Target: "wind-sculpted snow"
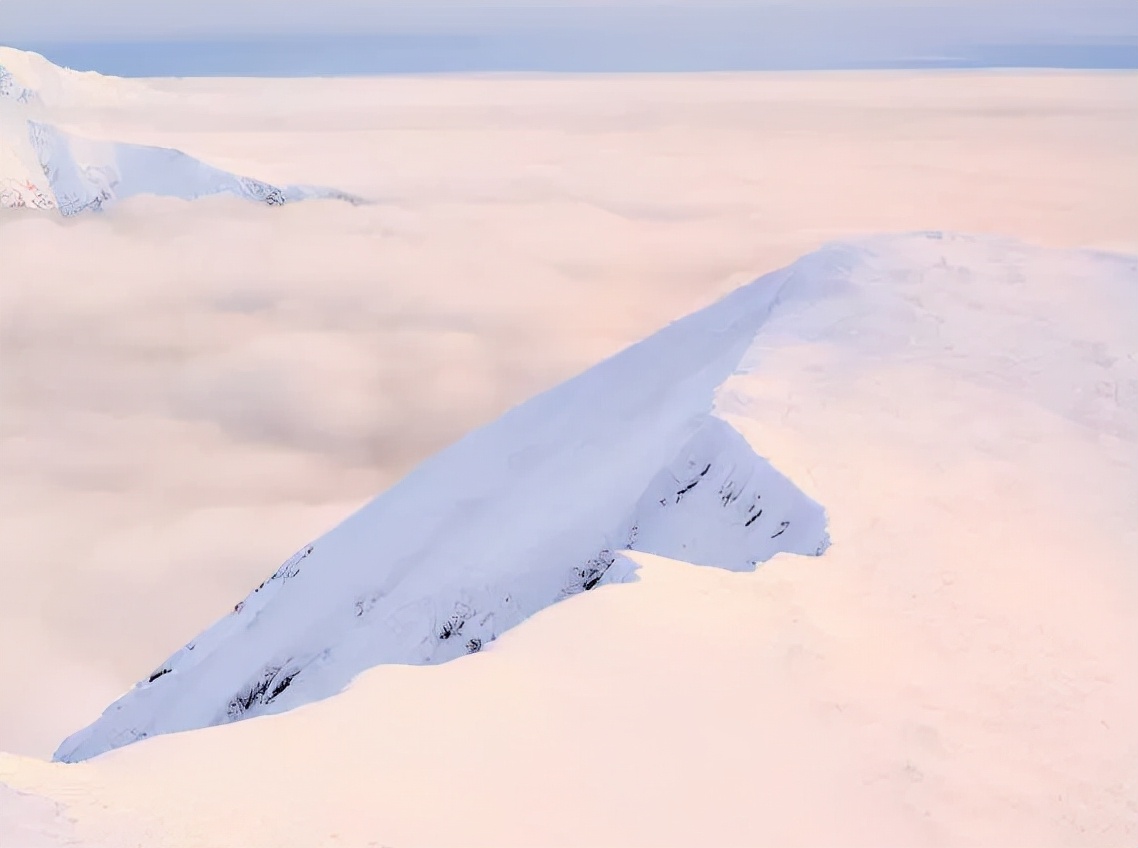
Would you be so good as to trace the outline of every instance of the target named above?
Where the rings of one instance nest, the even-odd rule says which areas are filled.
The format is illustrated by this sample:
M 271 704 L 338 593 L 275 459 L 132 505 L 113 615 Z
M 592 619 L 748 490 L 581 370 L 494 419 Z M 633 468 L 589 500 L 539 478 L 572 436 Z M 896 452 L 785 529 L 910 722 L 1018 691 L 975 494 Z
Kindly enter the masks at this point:
M 800 490 L 751 449 L 744 438 L 722 419 L 712 416 L 665 469 L 654 478 L 635 509 L 635 548 L 702 565 L 742 571 L 781 552 L 821 556 L 827 544 L 825 515 Z
M 336 190 L 304 186 L 278 186 L 218 169 L 177 150 L 106 140 L 93 140 L 66 132 L 54 124 L 51 101 L 71 102 L 63 95 L 47 100 L 9 68 L 0 63 L 0 208 L 58 209 L 63 216 L 102 209 L 116 201 L 139 195 L 156 195 L 192 200 L 211 195 L 228 194 L 273 207 L 300 200 L 324 198 L 358 202 L 356 198 Z M 95 75 L 77 75 L 54 67 L 41 58 L 5 49 L 0 59 L 24 59 L 27 73 L 61 92 L 72 91 L 71 100 L 83 98 L 96 85 L 100 93 L 120 82 Z M 66 73 L 84 78 L 81 86 Z
M 480 650 L 506 630 L 561 599 L 630 578 L 635 568 L 621 553 L 630 549 L 732 570 L 746 570 L 782 551 L 818 556 L 828 547 L 825 510 L 772 467 L 715 410 L 717 388 L 734 373 L 794 271 L 768 275 L 510 412 L 438 454 L 330 532 L 298 552 L 222 619 L 153 671 L 90 726 L 63 742 L 55 756 L 62 761 L 82 760 L 142 738 L 286 710 L 334 694 L 369 667 L 387 663 L 435 664 Z M 846 253 L 836 249 L 825 256 L 839 263 Z

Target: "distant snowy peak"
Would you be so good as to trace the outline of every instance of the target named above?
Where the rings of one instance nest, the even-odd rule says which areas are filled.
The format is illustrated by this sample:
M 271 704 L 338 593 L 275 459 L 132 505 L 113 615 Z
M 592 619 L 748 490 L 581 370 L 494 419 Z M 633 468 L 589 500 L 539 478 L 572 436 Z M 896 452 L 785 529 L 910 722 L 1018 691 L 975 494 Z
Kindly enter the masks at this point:
M 278 186 L 220 170 L 174 149 L 144 146 L 118 141 L 96 141 L 65 132 L 52 122 L 54 107 L 139 93 L 135 82 L 63 70 L 36 55 L 0 47 L 0 208 L 57 209 L 65 216 L 104 208 L 116 201 L 139 195 L 156 195 L 191 200 L 224 193 L 267 205 L 280 205 L 301 200 L 326 198 L 359 203 L 358 199 L 337 190 L 303 186 Z
M 621 554 L 630 549 L 730 570 L 747 570 L 780 552 L 819 556 L 829 545 L 825 510 L 778 471 L 715 411 L 718 388 L 735 373 L 792 275 L 782 271 L 753 283 L 504 415 L 436 455 L 337 527 L 296 553 L 227 615 L 155 669 L 91 725 L 63 742 L 55 756 L 66 761 L 82 760 L 153 735 L 214 725 L 292 708 L 340 692 L 358 673 L 382 663 L 435 664 L 477 651 L 536 612 L 559 601 L 632 576 L 633 564 Z
M 40 103 L 51 108 L 63 108 L 71 106 L 122 100 L 146 92 L 146 86 L 142 82 L 106 76 L 93 72 L 81 72 L 59 67 L 37 53 L 0 46 L 0 97 L 11 97 L 25 103 Z
M 29 85 L 25 74 L 19 74 L 8 64 L 24 55 L 7 48 L 0 48 L 0 209 L 9 208 L 52 209 L 57 205 L 50 184 L 39 163 L 29 133 L 29 119 L 41 114 L 41 99 L 37 91 Z
M 248 200 L 272 206 L 308 199 L 327 198 L 356 202 L 355 198 L 334 190 L 300 186 L 277 186 L 220 170 L 173 149 L 91 140 L 68 134 L 49 124 L 27 121 L 28 134 L 59 211 L 67 217 L 88 210 L 98 210 L 115 201 L 138 195 L 153 195 L 192 200 L 211 195 L 229 194 Z

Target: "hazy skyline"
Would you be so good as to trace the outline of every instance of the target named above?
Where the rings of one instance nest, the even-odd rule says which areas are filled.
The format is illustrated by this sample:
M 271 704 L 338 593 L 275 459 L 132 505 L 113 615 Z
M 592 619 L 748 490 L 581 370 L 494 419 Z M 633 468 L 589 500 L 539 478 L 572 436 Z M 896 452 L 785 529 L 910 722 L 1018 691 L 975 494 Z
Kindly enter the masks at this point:
M 144 0 L 109 0 L 96 4 L 83 0 L 1 0 L 0 38 L 13 40 L 84 41 L 129 39 L 206 38 L 235 35 L 356 34 L 414 30 L 474 32 L 542 23 L 668 23 L 667 18 L 775 23 L 783 18 L 804 14 L 819 15 L 815 26 L 835 37 L 849 35 L 833 29 L 831 16 L 852 13 L 867 17 L 865 23 L 889 25 L 899 20 L 949 22 L 954 33 L 974 37 L 1025 39 L 1063 37 L 1086 38 L 1133 38 L 1138 30 L 1138 13 L 1133 4 L 1116 0 L 948 0 L 904 3 L 893 0 L 712 0 L 703 3 L 696 0 L 572 0 L 552 3 L 521 0 L 470 3 L 465 0 L 328 0 L 319 4 L 282 0 L 203 0 L 190 4 L 158 4 Z
M 280 75 L 533 70 L 544 71 L 688 71 L 947 66 L 960 67 L 1138 67 L 1138 14 L 1132 4 L 1106 0 L 1088 2 L 1003 0 L 907 3 L 853 0 L 717 2 L 629 0 L 541 3 L 526 0 L 486 3 L 428 0 L 423 3 L 339 0 L 318 4 L 264 0 L 205 0 L 192 4 L 160 4 L 123 0 L 94 4 L 80 0 L 0 0 L 0 43 L 42 52 L 53 60 L 78 68 L 124 75 L 266 74 Z

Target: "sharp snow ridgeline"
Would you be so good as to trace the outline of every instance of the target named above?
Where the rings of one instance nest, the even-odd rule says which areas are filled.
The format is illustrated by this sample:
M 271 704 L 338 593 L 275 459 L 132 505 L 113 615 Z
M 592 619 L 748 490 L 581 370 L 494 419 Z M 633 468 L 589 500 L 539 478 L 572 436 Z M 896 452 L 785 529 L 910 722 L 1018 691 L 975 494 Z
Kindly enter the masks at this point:
M 829 544 L 825 511 L 753 450 L 750 444 L 716 411 L 716 393 L 748 354 L 773 306 L 807 277 L 813 289 L 839 279 L 849 252 L 840 247 L 763 278 L 519 407 L 439 453 L 334 529 L 296 553 L 221 620 L 178 651 L 111 706 L 95 723 L 64 741 L 55 757 L 77 762 L 143 738 L 287 710 L 339 692 L 362 670 L 384 663 L 437 664 L 481 649 L 503 632 L 556 601 L 631 577 L 635 567 L 621 552 L 635 550 L 732 570 L 746 570 L 780 552 L 819 556 Z
M 303 186 L 278 186 L 223 171 L 173 149 L 86 138 L 60 129 L 55 122 L 78 103 L 108 100 L 114 102 L 146 95 L 140 83 L 60 69 L 38 55 L 0 47 L 0 208 L 56 209 L 65 216 L 101 209 L 116 201 L 137 195 L 157 195 L 191 200 L 214 194 L 229 194 L 268 205 L 279 205 L 304 199 L 331 198 L 358 203 L 357 199 L 337 190 Z

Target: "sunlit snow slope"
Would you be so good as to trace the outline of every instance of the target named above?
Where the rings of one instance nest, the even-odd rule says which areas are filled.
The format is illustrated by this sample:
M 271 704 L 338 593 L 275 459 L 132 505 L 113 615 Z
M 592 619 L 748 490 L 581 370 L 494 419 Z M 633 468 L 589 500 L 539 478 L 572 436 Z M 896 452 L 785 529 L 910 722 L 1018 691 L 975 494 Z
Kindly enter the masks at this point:
M 1048 251 L 1001 239 L 932 234 L 869 239 L 808 257 L 542 397 L 440 456 L 285 569 L 255 624 L 237 614 L 212 633 L 241 656 L 263 626 L 280 656 L 351 619 L 361 641 L 398 632 L 449 648 L 479 622 L 468 618 L 457 638 L 445 604 L 428 630 L 411 632 L 419 616 L 433 617 L 440 578 L 483 586 L 496 567 L 520 584 L 578 587 L 577 563 L 504 558 L 528 547 L 554 557 L 587 551 L 612 526 L 688 560 L 738 566 L 742 538 L 757 543 L 745 556 L 770 554 L 782 521 L 812 520 L 819 512 L 742 447 L 751 444 L 826 507 L 833 543 L 819 559 L 777 555 L 754 572 L 698 568 L 629 551 L 641 578 L 555 603 L 477 654 L 437 666 L 381 665 L 361 675 L 346 693 L 284 714 L 147 740 L 73 766 L 0 756 L 15 832 L 65 816 L 74 826 L 46 843 L 115 846 L 352 846 L 1039 845 L 1118 846 L 1138 841 L 1138 727 L 1132 718 L 1138 697 L 1138 524 L 1138 258 L 1083 251 Z M 330 603 L 349 582 L 346 551 L 365 549 L 378 568 L 407 552 L 416 539 L 439 556 L 404 560 L 402 615 L 390 626 Z M 158 683 L 193 698 L 170 670 L 86 734 L 87 743 L 168 711 Z M 799 507 L 755 521 L 762 533 L 742 534 L 753 494 Z M 276 603 L 295 617 L 296 631 L 281 633 Z M 679 448 L 653 471 L 668 439 Z M 618 517 L 609 510 L 626 495 L 632 506 Z
M 381 663 L 435 663 L 477 651 L 514 625 L 557 600 L 630 575 L 621 551 L 637 550 L 731 570 L 745 570 L 781 551 L 817 556 L 828 544 L 825 512 L 753 450 L 735 429 L 713 413 L 716 390 L 736 369 L 779 296 L 796 288 L 802 268 L 821 268 L 823 278 L 841 271 L 849 252 L 837 247 L 804 264 L 763 278 L 520 407 L 434 457 L 345 522 L 292 557 L 221 620 L 159 666 L 91 726 L 63 742 L 55 756 L 78 761 L 152 735 L 218 724 L 268 712 L 278 712 L 339 692 L 358 672 Z
M 269 205 L 279 205 L 304 199 L 331 198 L 354 201 L 350 196 L 334 190 L 303 186 L 277 186 L 220 170 L 177 150 L 106 140 L 94 140 L 58 128 L 56 118 L 85 103 L 146 96 L 138 82 L 77 73 L 55 67 L 38 55 L 0 47 L 0 208 L 58 209 L 64 216 L 100 209 L 115 201 L 138 195 L 157 195 L 191 200 L 214 194 L 229 194 Z

